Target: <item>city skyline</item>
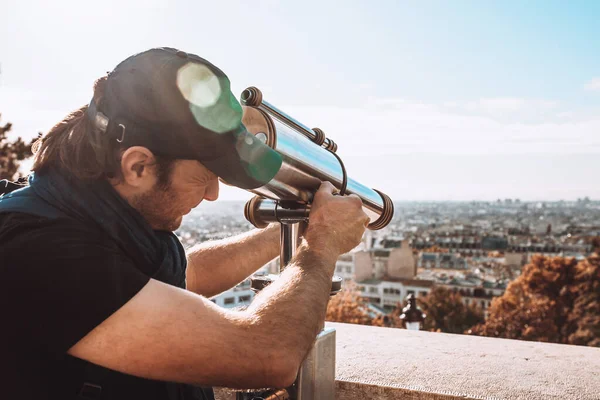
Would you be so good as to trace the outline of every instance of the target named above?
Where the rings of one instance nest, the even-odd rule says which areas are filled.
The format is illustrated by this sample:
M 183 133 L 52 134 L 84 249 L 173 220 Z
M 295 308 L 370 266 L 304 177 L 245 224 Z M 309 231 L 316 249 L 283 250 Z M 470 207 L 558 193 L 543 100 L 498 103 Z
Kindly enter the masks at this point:
M 352 178 L 388 193 L 395 200 L 494 200 L 498 198 L 519 198 L 523 200 L 573 200 L 583 197 L 600 198 L 600 185 L 595 184 L 596 172 L 600 170 L 600 56 L 595 38 L 600 37 L 600 4 L 593 2 L 505 2 L 493 4 L 459 2 L 379 3 L 347 2 L 343 8 L 333 2 L 305 2 L 298 4 L 270 0 L 246 4 L 242 2 L 143 2 L 106 2 L 103 8 L 85 7 L 74 1 L 55 2 L 51 7 L 36 1 L 10 1 L 3 9 L 10 16 L 0 27 L 0 37 L 19 39 L 0 42 L 0 110 L 3 122 L 14 123 L 14 136 L 32 137 L 39 131 L 44 132 L 73 109 L 89 102 L 93 81 L 129 55 L 157 45 L 175 46 L 209 59 L 229 75 L 235 95 L 251 84 L 261 88 L 267 100 L 309 126 L 319 126 L 339 144 L 339 152 Z M 233 188 L 223 188 L 222 199 L 243 200 L 252 195 Z

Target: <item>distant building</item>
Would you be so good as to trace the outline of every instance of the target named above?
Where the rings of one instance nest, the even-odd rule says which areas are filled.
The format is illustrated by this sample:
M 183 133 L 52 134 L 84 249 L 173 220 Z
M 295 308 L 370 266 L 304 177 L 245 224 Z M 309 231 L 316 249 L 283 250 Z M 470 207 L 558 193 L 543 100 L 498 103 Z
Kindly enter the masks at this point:
M 553 255 L 557 256 L 562 255 L 565 253 L 582 255 L 583 256 L 588 255 L 592 250 L 592 245 L 583 243 L 581 244 L 574 244 L 562 243 L 555 241 L 546 241 L 541 243 L 530 243 L 532 242 L 514 243 L 510 245 L 507 251 L 519 253 L 529 253 L 536 254 Z
M 506 288 L 506 282 L 497 282 L 470 277 L 462 278 L 456 277 L 447 280 L 437 281 L 436 285 L 441 286 L 461 295 L 465 305 L 474 304 L 481 308 L 485 311 L 491 304 L 492 299 L 502 295 Z
M 375 248 L 368 250 L 363 250 L 353 253 L 354 269 L 354 281 L 359 282 L 370 279 L 381 279 L 385 276 L 398 279 L 413 278 L 416 274 L 416 264 L 414 255 L 408 241 L 404 240 L 399 243 L 399 247 L 387 248 Z
M 230 308 L 241 307 L 249 305 L 254 296 L 254 292 L 251 290 L 250 285 L 251 283 L 249 278 L 235 287 L 220 294 L 210 299 L 214 302 L 214 303 L 222 307 L 226 308 Z
M 390 252 L 388 260 L 386 273 L 389 277 L 403 279 L 412 279 L 416 274 L 416 266 L 415 257 L 409 244 L 408 240 L 402 240 L 399 248 L 393 248 Z
M 433 284 L 431 281 L 414 279 L 416 272 L 416 261 L 408 241 L 401 238 L 401 240 L 388 240 L 383 242 L 389 248 L 380 248 L 358 251 L 353 254 L 354 272 L 353 277 L 358 286 L 363 298 L 367 299 L 372 305 L 389 312 L 396 307 L 398 303 L 402 303 L 408 294 L 413 294 L 417 296 L 421 296 L 429 292 Z
M 481 245 L 482 249 L 487 250 L 499 251 L 503 251 L 507 249 L 509 244 L 508 242 L 508 238 L 504 237 L 488 236 L 487 237 L 483 237 L 481 241 Z
M 385 277 L 384 279 L 372 279 L 359 282 L 359 288 L 362 297 L 377 306 L 388 312 L 393 310 L 398 304 L 402 304 L 408 295 L 411 294 L 418 297 L 428 294 L 435 283 L 431 281 L 415 279 L 402 279 Z
M 417 237 L 413 238 L 411 242 L 411 247 L 420 250 L 425 250 L 435 246 L 443 249 L 447 249 L 451 252 L 461 252 L 473 254 L 480 254 L 484 252 L 482 248 L 482 240 L 479 236 L 458 234 L 460 235 L 449 236 L 445 235 L 441 236 Z
M 418 258 L 418 268 L 437 269 L 441 268 L 446 269 L 457 269 L 464 270 L 468 268 L 467 261 L 457 253 L 432 253 L 420 252 Z
M 341 277 L 345 281 L 354 281 L 354 263 L 355 265 L 354 256 L 357 253 L 348 253 L 340 256 L 336 263 L 335 275 Z
M 515 268 L 519 268 L 525 265 L 526 259 L 526 258 L 523 253 L 513 252 L 506 252 L 505 255 L 505 265 Z
M 251 288 L 251 280 L 248 278 L 236 286 L 218 295 L 211 298 L 214 303 L 222 307 L 227 308 L 244 307 L 250 304 L 255 295 L 254 291 Z M 256 274 L 260 275 L 277 274 L 279 270 L 279 258 L 275 258 L 258 270 Z

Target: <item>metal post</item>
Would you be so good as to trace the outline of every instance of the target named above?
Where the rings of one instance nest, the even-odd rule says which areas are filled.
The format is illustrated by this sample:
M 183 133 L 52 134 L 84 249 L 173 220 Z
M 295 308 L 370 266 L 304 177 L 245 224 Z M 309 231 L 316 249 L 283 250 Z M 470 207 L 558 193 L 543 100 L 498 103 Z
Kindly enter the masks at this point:
M 306 358 L 301 365 L 297 378 L 293 385 L 288 388 L 277 390 L 276 389 L 257 392 L 237 392 L 236 400 L 268 399 L 275 398 L 294 400 L 327 400 L 335 398 L 335 330 L 331 328 L 323 329 L 323 326 Z M 275 222 L 280 222 L 280 272 L 284 270 L 296 253 L 300 240 L 300 224 L 307 220 L 309 208 L 305 207 L 293 209 L 284 209 L 278 201 L 264 201 L 257 198 L 248 202 L 245 211 L 246 218 L 255 225 L 263 227 L 268 223 Z M 251 282 L 254 290 L 259 291 L 271 282 L 264 277 L 254 277 Z M 332 296 L 341 289 L 341 278 L 335 276 L 332 282 Z
M 298 400 L 326 400 L 335 399 L 335 373 L 336 351 L 336 331 L 332 328 L 325 328 L 319 333 L 313 346 L 309 352 L 300 369 L 298 376 L 294 385 L 290 390 L 291 399 Z
M 296 252 L 298 246 L 299 236 L 299 223 L 281 223 L 280 226 L 280 273 L 285 268 L 294 256 Z

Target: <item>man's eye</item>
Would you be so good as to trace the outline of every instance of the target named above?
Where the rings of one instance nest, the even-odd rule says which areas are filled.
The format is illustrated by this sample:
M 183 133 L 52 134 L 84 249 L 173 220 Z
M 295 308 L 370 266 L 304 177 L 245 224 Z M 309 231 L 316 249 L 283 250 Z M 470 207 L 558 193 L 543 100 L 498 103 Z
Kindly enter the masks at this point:
M 213 180 L 209 177 L 196 177 L 194 181 L 198 184 L 201 185 L 207 185 Z

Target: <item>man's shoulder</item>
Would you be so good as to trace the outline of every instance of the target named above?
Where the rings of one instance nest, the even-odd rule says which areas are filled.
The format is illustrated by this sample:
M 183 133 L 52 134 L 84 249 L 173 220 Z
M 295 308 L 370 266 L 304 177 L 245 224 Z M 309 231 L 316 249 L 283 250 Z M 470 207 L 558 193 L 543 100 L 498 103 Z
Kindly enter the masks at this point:
M 90 244 L 97 243 L 103 245 L 106 243 L 101 234 L 95 229 L 73 219 L 67 218 L 49 218 L 23 213 L 12 212 L 8 213 L 0 213 L 0 242 L 2 245 L 0 250 L 13 251 L 29 250 L 33 248 L 38 248 L 48 246 L 55 246 L 68 241 L 70 243 L 78 242 Z
M 32 233 L 38 231 L 44 231 L 50 229 L 62 228 L 67 229 L 84 229 L 85 226 L 72 219 L 64 218 L 53 218 L 55 219 L 19 212 L 6 212 L 4 213 L 0 213 L 0 237 L 11 232 L 16 233 L 14 232 L 22 231 L 26 233 Z

